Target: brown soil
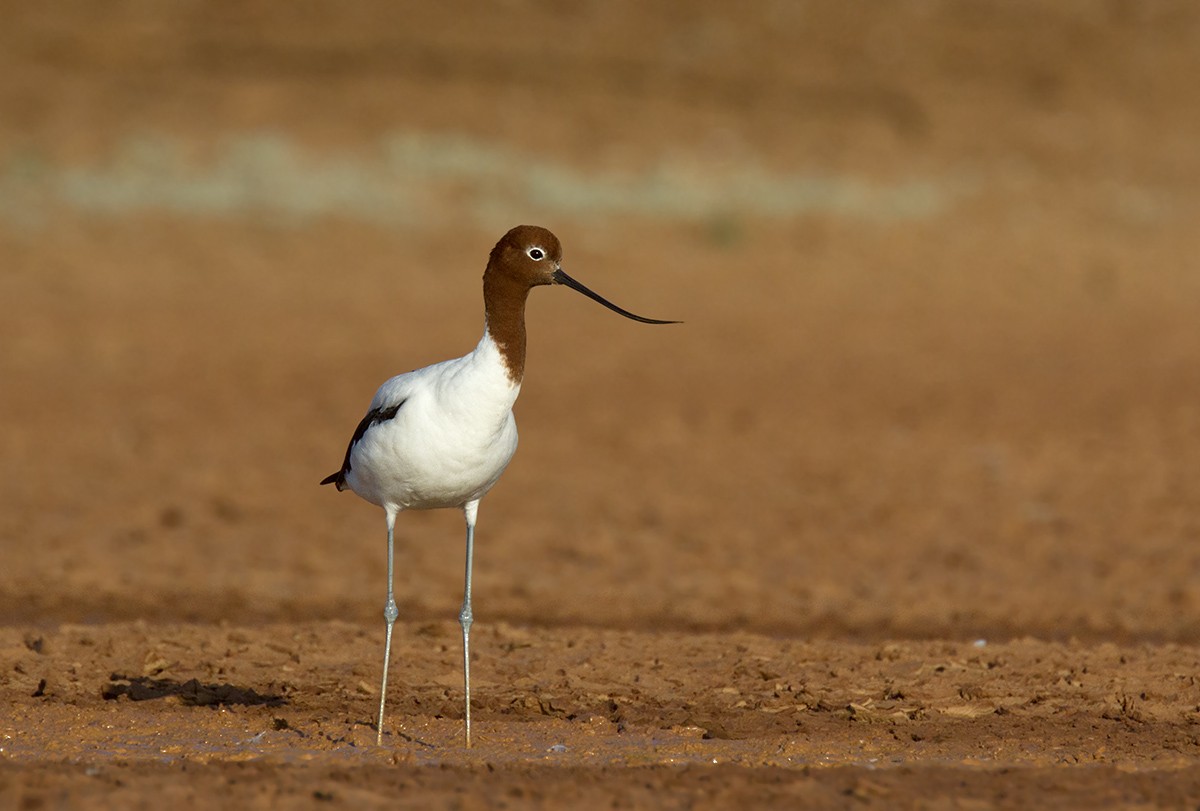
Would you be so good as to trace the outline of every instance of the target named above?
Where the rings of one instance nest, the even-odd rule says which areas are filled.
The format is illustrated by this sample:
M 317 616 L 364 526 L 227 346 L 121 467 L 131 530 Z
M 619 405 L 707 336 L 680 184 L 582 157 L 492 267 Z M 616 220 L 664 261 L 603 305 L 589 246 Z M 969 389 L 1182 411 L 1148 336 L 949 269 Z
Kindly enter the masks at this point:
M 1200 9 L 1189 3 L 1026 2 L 846 4 L 681 5 L 512 3 L 396 14 L 394 4 L 5 4 L 0 46 L 0 456 L 0 802 L 6 807 L 589 806 L 1194 807 L 1200 799 L 1200 358 L 1195 311 L 1200 295 Z M 497 235 L 521 220 L 549 225 L 564 241 L 568 272 L 636 313 L 686 321 L 676 328 L 633 325 L 562 288 L 533 291 L 520 452 L 480 511 L 476 565 L 476 748 L 460 746 L 461 517 L 449 511 L 400 516 L 397 587 L 401 607 L 386 746 L 375 747 L 372 724 L 382 644 L 384 522 L 378 509 L 315 484 L 335 468 L 373 390 L 386 376 L 469 350 L 481 330 L 480 272 Z

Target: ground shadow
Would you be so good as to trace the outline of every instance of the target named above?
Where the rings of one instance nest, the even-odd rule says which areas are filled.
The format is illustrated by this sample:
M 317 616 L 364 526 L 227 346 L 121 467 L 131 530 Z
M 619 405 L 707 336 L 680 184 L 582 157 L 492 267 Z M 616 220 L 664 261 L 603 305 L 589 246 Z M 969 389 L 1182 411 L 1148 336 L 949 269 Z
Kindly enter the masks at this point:
M 137 701 L 176 697 L 186 706 L 211 706 L 232 705 L 255 706 L 278 706 L 287 703 L 280 695 L 262 695 L 252 689 L 239 687 L 229 684 L 205 684 L 193 679 L 181 683 L 170 679 L 158 679 L 147 677 L 131 677 L 114 673 L 109 676 L 110 683 L 103 687 L 101 693 L 104 700 L 115 700 L 124 697 Z

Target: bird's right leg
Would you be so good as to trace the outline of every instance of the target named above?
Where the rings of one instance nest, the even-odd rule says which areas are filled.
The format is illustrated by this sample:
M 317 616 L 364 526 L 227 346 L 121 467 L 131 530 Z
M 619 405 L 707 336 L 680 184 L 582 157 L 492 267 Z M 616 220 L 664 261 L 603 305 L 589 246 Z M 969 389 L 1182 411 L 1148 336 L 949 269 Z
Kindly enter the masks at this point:
M 387 527 L 387 596 L 384 611 L 386 630 L 384 656 L 377 725 L 377 745 L 382 745 L 385 706 L 393 627 L 398 615 L 398 609 L 394 598 L 393 583 L 394 561 L 394 524 L 398 509 L 385 506 Z

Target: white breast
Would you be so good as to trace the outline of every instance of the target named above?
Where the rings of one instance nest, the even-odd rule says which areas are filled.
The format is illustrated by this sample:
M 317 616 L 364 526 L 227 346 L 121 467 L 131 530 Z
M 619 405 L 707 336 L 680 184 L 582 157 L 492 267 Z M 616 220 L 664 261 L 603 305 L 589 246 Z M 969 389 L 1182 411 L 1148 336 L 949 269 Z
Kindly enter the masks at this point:
M 457 507 L 481 497 L 495 484 L 514 454 L 517 444 L 517 431 L 512 409 L 521 387 L 510 380 L 497 347 L 487 332 L 471 354 L 392 378 L 378 389 L 370 409 L 385 408 L 401 403 L 393 418 L 371 425 L 351 451 L 346 483 L 361 497 L 380 506 L 413 509 Z

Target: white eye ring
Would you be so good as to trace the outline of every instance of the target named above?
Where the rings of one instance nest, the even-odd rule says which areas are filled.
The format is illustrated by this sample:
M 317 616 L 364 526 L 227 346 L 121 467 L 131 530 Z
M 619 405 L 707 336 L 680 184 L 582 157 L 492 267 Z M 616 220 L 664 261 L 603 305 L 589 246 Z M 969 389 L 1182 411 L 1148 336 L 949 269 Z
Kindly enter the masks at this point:
M 527 251 L 528 256 L 535 261 L 541 261 L 545 256 L 545 252 L 539 247 L 530 247 Z

